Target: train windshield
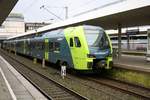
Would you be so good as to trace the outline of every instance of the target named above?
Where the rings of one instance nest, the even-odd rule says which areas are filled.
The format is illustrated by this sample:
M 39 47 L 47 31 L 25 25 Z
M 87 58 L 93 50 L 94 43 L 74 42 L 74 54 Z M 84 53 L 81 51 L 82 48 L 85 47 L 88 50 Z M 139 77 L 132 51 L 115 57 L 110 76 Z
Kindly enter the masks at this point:
M 99 27 L 93 26 L 84 26 L 85 34 L 86 39 L 89 47 L 96 47 L 100 49 L 105 49 L 109 47 L 109 42 L 107 37 L 103 29 Z

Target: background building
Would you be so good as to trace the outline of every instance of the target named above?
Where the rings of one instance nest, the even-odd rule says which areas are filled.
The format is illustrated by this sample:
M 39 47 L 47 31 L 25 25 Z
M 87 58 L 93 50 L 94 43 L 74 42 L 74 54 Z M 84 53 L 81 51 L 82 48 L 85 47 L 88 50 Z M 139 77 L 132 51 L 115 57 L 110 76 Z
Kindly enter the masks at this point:
M 15 35 L 25 32 L 25 24 L 23 15 L 18 13 L 13 13 L 9 14 L 9 15 L 0 27 L 0 40 L 2 40 Z
M 45 22 L 39 23 L 28 22 L 26 23 L 25 24 L 25 32 L 32 30 L 37 29 L 44 26 L 51 24 L 49 23 L 43 23 Z
M 22 14 L 18 13 L 13 13 L 9 14 L 9 15 L 0 27 L 0 42 L 8 38 L 9 37 L 11 37 L 25 32 L 36 29 L 40 27 L 42 27 L 49 24 L 51 23 L 46 23 L 42 22 L 44 23 L 36 22 L 37 23 L 29 22 L 25 23 L 24 20 L 24 18 Z

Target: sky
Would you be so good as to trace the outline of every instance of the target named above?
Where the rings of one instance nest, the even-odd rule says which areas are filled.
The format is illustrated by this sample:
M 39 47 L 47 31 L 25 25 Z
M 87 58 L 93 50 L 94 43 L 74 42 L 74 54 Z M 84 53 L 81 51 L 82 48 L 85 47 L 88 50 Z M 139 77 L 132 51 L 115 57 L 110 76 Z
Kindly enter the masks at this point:
M 57 16 L 59 17 L 62 19 L 65 19 L 66 14 L 65 11 L 65 7 L 68 7 L 68 17 L 70 18 L 82 12 L 87 11 L 94 8 L 100 7 L 113 2 L 118 1 L 122 1 L 120 0 L 54 0 L 56 1 L 52 0 L 19 0 L 18 2 L 12 11 L 12 12 L 21 13 L 23 14 L 26 22 L 48 22 L 53 23 L 61 20 L 56 17 Z M 44 5 L 45 8 L 42 8 L 40 7 Z M 56 15 L 56 16 L 55 16 L 51 14 L 51 12 Z M 123 1 L 125 0 L 121 0 Z
M 25 19 L 25 22 L 41 22 L 54 23 L 60 21 L 60 19 L 59 18 L 61 18 L 63 20 L 65 20 L 65 15 L 66 15 L 65 11 L 65 7 L 68 7 L 68 18 L 70 18 L 74 17 L 74 16 L 86 11 L 96 8 L 105 6 L 105 5 L 114 4 L 114 2 L 123 2 L 128 0 L 54 0 L 56 1 L 52 0 L 18 0 L 18 2 L 12 11 L 14 13 L 22 13 Z M 116 5 L 118 5 L 121 3 L 117 3 L 115 6 L 115 8 L 110 7 L 112 6 L 107 6 L 105 7 L 109 7 L 111 9 L 117 9 L 120 7 Z M 141 29 L 147 30 L 147 28 L 143 27 Z M 111 33 L 115 33 L 116 31 L 115 29 L 115 32 L 111 30 Z M 43 4 L 45 9 L 41 8 L 43 6 Z M 53 13 L 54 15 L 50 14 Z M 150 28 L 150 26 L 147 27 Z M 135 4 L 130 4 L 133 5 Z M 57 17 L 59 17 L 58 19 Z M 55 15 L 57 16 L 54 16 Z

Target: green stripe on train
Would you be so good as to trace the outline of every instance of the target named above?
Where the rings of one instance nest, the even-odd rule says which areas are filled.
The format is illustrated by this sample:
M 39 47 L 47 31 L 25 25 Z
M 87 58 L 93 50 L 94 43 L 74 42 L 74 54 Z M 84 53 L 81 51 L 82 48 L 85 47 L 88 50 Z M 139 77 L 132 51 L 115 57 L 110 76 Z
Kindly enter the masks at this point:
M 111 68 L 109 64 L 109 62 L 113 60 L 112 57 L 107 57 L 107 65 L 106 69 L 110 69 Z M 112 44 L 112 43 L 107 33 L 106 32 L 107 39 L 108 37 L 110 47 L 111 53 L 112 54 L 113 53 Z
M 46 37 L 45 40 L 45 51 L 44 56 L 45 60 L 47 60 L 48 62 L 49 58 L 49 41 Z

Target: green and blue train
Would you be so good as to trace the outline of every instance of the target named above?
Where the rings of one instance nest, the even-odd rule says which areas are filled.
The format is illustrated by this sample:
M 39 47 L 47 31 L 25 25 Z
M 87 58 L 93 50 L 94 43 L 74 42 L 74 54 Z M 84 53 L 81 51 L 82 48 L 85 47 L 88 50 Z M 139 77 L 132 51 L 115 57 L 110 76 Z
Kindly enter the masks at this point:
M 66 28 L 47 31 L 43 31 L 29 35 L 20 36 L 13 38 L 11 38 L 3 42 L 3 48 L 12 51 L 35 58 L 40 59 L 44 59 L 49 62 L 56 63 L 62 65 L 66 65 L 68 69 L 69 68 L 82 71 L 97 70 L 101 70 L 102 68 L 106 69 L 110 69 L 111 68 L 113 63 L 112 58 L 112 47 L 110 39 L 103 29 L 100 27 L 96 26 L 84 25 L 80 25 L 82 26 L 70 27 Z

